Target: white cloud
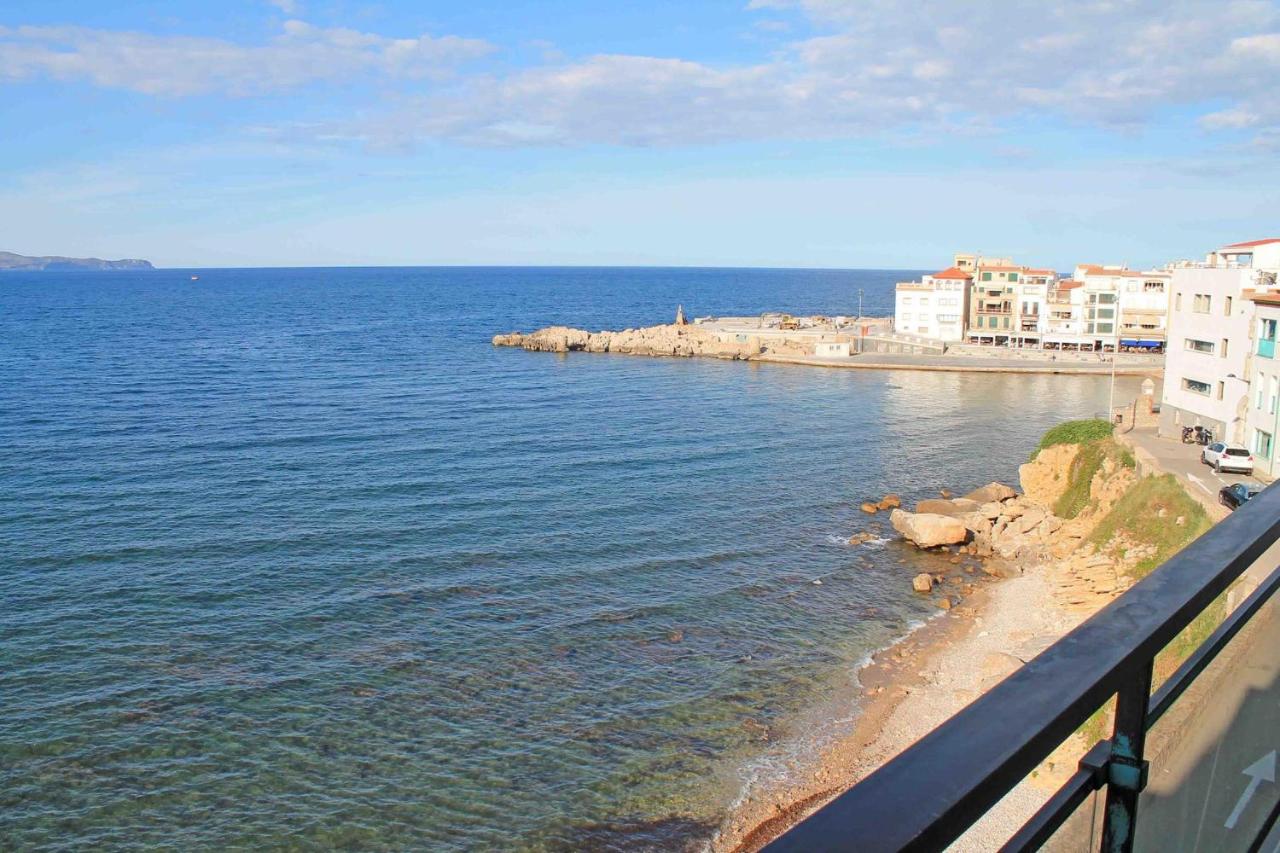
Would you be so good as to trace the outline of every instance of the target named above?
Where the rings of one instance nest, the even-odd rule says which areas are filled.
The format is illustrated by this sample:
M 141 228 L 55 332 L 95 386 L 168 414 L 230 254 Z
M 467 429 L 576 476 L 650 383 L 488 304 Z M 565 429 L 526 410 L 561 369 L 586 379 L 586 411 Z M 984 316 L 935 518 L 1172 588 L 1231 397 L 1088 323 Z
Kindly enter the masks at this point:
M 24 26 L 0 29 L 0 82 L 42 77 L 68 81 L 86 81 L 101 87 L 124 89 L 152 95 L 177 97 L 208 94 L 244 96 L 289 90 L 319 80 L 333 80 L 366 73 L 398 78 L 418 79 L 441 76 L 457 65 L 490 53 L 493 47 L 484 41 L 453 36 L 393 38 L 342 28 L 322 28 L 297 20 L 285 21 L 280 34 L 267 44 L 247 46 L 220 39 L 191 36 L 158 36 L 135 32 L 98 30 L 71 26 Z
M 908 8 L 896 0 L 750 0 L 744 14 L 764 13 L 760 23 L 775 21 L 780 13 L 806 16 L 815 34 L 792 42 L 764 62 L 716 65 L 678 57 L 596 55 L 569 61 L 548 49 L 540 66 L 460 75 L 448 87 L 412 85 L 413 79 L 438 77 L 491 49 L 485 42 L 448 36 L 403 39 L 288 21 L 279 37 L 264 45 L 244 46 L 222 40 L 63 28 L 0 29 L 0 80 L 46 76 L 163 95 L 218 93 L 248 96 L 366 72 L 394 81 L 391 104 L 372 105 L 359 123 L 336 123 L 313 128 L 317 135 L 394 148 L 434 139 L 472 145 L 684 145 L 744 140 L 843 138 L 870 134 L 991 132 L 1005 121 L 1065 120 L 1112 128 L 1137 128 L 1172 110 L 1186 111 L 1207 132 L 1246 128 L 1261 138 L 1280 131 L 1280 7 L 1271 0 L 1081 0 L 1069 3 L 1028 3 L 1023 0 L 921 0 Z
M 1167 110 L 1189 110 L 1207 131 L 1249 125 L 1261 133 L 1280 126 L 1280 108 L 1272 94 L 1280 85 L 1280 32 L 1280 7 L 1260 0 L 1141 0 L 1030 4 L 1017 0 L 965 3 L 925 0 L 906 11 L 897 0 L 751 0 L 747 8 L 773 13 L 790 9 L 806 15 L 819 33 L 792 43 L 769 61 L 748 65 L 712 65 L 683 59 L 605 55 L 511 74 L 467 80 L 464 95 L 436 93 L 403 101 L 397 109 L 364 126 L 362 134 L 376 143 L 405 144 L 427 138 L 488 145 L 572 144 L 679 145 L 743 139 L 844 137 L 905 130 L 931 134 L 987 130 L 1010 118 L 1055 118 L 1113 128 L 1139 128 Z

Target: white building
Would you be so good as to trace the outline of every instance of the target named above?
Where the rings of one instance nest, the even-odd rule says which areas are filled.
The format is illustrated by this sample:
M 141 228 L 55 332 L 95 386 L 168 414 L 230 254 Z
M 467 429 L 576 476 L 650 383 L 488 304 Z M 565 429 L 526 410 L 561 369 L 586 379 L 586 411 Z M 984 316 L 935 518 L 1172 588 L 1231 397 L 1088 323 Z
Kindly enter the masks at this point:
M 1253 452 L 1256 473 L 1273 480 L 1280 469 L 1277 464 L 1280 447 L 1280 361 L 1276 354 L 1277 330 L 1280 326 L 1280 293 L 1255 292 L 1249 296 L 1254 306 L 1253 333 L 1249 371 L 1249 388 L 1248 409 L 1246 417 L 1247 435 L 1244 444 Z
M 1114 345 L 1129 349 L 1163 350 L 1166 340 L 1170 275 L 1163 270 L 1135 271 L 1123 266 L 1078 265 L 1074 275 L 1084 283 L 1085 293 L 1114 294 L 1114 305 L 1109 301 L 1110 297 L 1098 297 L 1095 301 L 1093 333 L 1104 340 L 1108 348 Z
M 1280 270 L 1280 238 L 1268 238 L 1224 246 L 1209 255 L 1207 263 L 1215 265 L 1228 265 L 1233 264 L 1248 268 L 1275 271 Z
M 1209 254 L 1204 263 L 1181 263 L 1170 266 L 1172 298 L 1168 318 L 1168 341 L 1160 429 L 1164 435 L 1178 435 L 1182 426 L 1204 425 L 1213 431 L 1215 438 L 1245 445 L 1259 419 L 1250 417 L 1250 399 L 1275 371 L 1263 370 L 1259 378 L 1252 355 L 1255 312 L 1254 292 L 1266 294 L 1276 291 L 1276 271 L 1280 269 L 1280 239 L 1229 245 Z M 1259 263 L 1271 264 L 1270 268 L 1260 268 Z
M 903 282 L 896 285 L 894 326 L 895 332 L 921 336 L 945 342 L 957 342 L 963 340 L 968 304 L 969 284 L 973 276 L 955 266 L 935 274 L 923 276 L 921 282 Z
M 1115 350 L 1118 340 L 1119 289 L 1116 277 L 1086 274 L 1089 267 L 1077 267 L 1075 278 L 1057 282 L 1049 287 L 1046 302 L 1048 316 L 1043 341 L 1045 348 L 1092 351 Z

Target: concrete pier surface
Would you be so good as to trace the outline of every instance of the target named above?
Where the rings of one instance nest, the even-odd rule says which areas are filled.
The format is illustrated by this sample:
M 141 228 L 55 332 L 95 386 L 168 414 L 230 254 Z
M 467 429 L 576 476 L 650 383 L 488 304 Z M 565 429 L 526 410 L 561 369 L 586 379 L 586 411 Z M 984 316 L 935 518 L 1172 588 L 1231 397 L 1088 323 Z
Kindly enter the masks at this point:
M 813 356 L 772 355 L 765 353 L 755 359 L 759 361 L 835 368 L 917 370 L 952 372 L 981 372 L 1086 375 L 1110 375 L 1112 371 L 1109 353 L 1106 361 L 1100 362 L 1096 359 L 1003 358 L 996 355 L 988 357 L 912 354 L 874 353 L 828 358 Z M 1162 364 L 1146 361 L 1129 363 L 1121 353 L 1115 368 L 1116 375 L 1133 376 L 1159 375 L 1163 369 Z

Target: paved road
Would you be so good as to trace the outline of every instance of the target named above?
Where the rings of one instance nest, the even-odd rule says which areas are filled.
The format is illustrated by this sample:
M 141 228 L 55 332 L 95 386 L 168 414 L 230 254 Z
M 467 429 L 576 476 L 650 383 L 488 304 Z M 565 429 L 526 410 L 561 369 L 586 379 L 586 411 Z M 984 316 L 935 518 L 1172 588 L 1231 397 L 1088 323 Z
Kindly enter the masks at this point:
M 1126 438 L 1151 453 L 1161 467 L 1185 481 L 1191 491 L 1205 498 L 1209 507 L 1219 508 L 1219 516 L 1225 514 L 1218 503 L 1218 492 L 1224 486 L 1241 482 L 1262 486 L 1262 482 L 1253 476 L 1226 472 L 1219 474 L 1201 461 L 1200 454 L 1203 449 L 1200 445 L 1184 444 L 1179 440 L 1157 437 L 1153 429 L 1138 428 L 1126 434 Z

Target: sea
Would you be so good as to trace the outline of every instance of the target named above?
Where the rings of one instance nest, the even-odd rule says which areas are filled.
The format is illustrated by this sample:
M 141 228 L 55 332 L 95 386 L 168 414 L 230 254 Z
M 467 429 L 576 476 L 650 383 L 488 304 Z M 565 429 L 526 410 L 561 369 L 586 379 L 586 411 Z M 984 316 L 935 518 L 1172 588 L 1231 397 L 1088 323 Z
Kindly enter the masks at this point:
M 713 360 L 524 352 L 491 346 L 493 334 L 557 324 L 613 330 L 672 321 L 679 304 L 690 317 L 763 312 L 891 315 L 893 285 L 919 271 L 611 268 L 311 268 L 0 274 L 0 848 L 18 849 L 698 850 L 748 787 L 785 772 L 856 717 L 857 669 L 866 658 L 939 611 L 909 583 L 933 559 L 894 539 L 883 517 L 863 514 L 858 504 L 893 491 L 908 501 L 1015 477 L 1047 426 L 1106 408 L 1108 378 L 845 370 Z M 854 547 L 847 537 L 865 529 L 879 538 Z

